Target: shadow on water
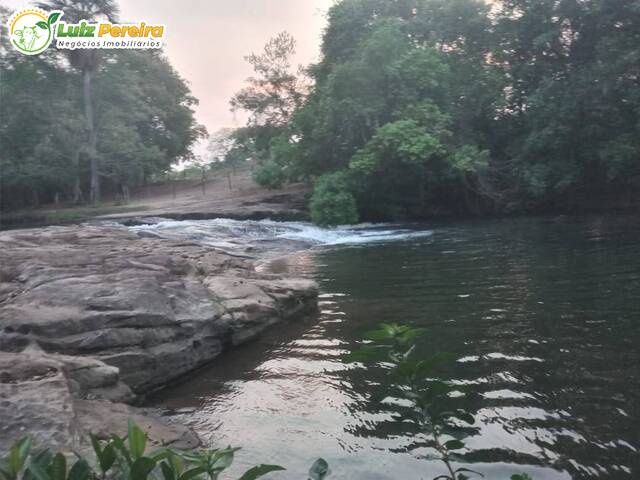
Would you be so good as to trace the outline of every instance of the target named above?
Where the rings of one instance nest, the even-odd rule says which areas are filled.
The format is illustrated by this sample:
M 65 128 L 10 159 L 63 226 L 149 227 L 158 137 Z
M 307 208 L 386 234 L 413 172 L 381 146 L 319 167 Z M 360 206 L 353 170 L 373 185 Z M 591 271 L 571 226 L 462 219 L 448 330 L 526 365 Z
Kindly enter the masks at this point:
M 443 472 L 404 422 L 394 419 L 394 405 L 369 403 L 386 381 L 380 369 L 340 363 L 340 355 L 350 350 L 366 331 L 382 321 L 408 322 L 428 329 L 418 347 L 421 352 L 449 351 L 459 359 L 444 371 L 448 379 L 473 386 L 478 432 L 468 439 L 462 460 L 492 479 L 505 479 L 515 472 L 529 472 L 537 479 L 633 479 L 640 469 L 640 301 L 640 220 L 628 217 L 553 220 L 544 219 L 499 221 L 427 226 L 434 233 L 394 242 L 345 244 L 304 251 L 272 262 L 267 268 L 314 277 L 321 285 L 320 316 L 273 330 L 259 341 L 228 354 L 184 384 L 160 393 L 152 403 L 171 408 L 193 408 L 181 416 L 208 440 L 216 444 L 245 445 L 237 468 L 256 463 L 281 463 L 291 470 L 280 478 L 303 478 L 307 466 L 319 455 L 328 459 L 338 479 L 408 479 L 431 478 Z

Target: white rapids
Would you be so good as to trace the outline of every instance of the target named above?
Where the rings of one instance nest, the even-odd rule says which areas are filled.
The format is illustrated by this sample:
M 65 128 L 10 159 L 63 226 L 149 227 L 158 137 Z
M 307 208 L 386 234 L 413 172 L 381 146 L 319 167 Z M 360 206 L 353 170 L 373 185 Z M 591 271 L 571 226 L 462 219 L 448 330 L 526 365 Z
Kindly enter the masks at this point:
M 185 220 L 181 221 L 167 220 L 156 221 L 147 225 L 140 225 L 127 227 L 142 236 L 151 236 L 178 241 L 190 241 L 225 250 L 237 254 L 251 250 L 255 253 L 272 254 L 280 254 L 297 249 L 318 246 L 353 245 L 367 244 L 377 242 L 385 243 L 427 237 L 434 233 L 430 230 L 419 230 L 392 224 L 368 224 L 350 225 L 333 228 L 322 228 L 306 222 L 283 222 L 268 220 L 253 221 L 249 220 L 243 221 L 220 218 L 209 220 Z

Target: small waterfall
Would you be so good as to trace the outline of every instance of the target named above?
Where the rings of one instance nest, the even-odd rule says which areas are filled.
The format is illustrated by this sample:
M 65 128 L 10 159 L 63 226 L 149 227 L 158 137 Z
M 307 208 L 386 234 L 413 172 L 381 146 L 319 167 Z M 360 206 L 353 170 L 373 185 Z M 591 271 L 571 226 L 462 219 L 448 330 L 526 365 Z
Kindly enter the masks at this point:
M 335 228 L 322 228 L 306 222 L 281 222 L 268 220 L 254 221 L 242 221 L 221 218 L 209 220 L 189 220 L 183 221 L 163 220 L 144 225 L 127 227 L 140 235 L 180 241 L 191 241 L 237 254 L 245 254 L 250 251 L 252 256 L 273 256 L 315 246 L 350 245 L 400 241 L 432 236 L 433 232 L 429 230 L 420 230 L 393 224 L 365 224 L 342 226 Z

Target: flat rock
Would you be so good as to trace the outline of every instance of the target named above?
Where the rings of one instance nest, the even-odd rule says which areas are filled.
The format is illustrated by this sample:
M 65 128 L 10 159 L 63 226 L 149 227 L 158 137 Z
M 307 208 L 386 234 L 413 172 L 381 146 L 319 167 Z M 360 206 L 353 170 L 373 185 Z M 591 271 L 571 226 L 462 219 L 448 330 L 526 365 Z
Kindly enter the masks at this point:
M 0 232 L 0 438 L 0 450 L 6 448 L 6 440 L 29 432 L 45 445 L 74 447 L 82 433 L 101 425 L 116 428 L 107 421 L 110 415 L 119 420 L 132 415 L 141 415 L 151 422 L 151 417 L 114 402 L 131 402 L 135 395 L 159 388 L 214 359 L 225 349 L 250 340 L 275 323 L 299 317 L 317 307 L 317 286 L 310 280 L 285 278 L 256 272 L 251 261 L 192 243 L 140 237 L 124 228 L 86 225 Z M 158 443 L 193 442 L 184 430 L 168 428 L 158 438 Z

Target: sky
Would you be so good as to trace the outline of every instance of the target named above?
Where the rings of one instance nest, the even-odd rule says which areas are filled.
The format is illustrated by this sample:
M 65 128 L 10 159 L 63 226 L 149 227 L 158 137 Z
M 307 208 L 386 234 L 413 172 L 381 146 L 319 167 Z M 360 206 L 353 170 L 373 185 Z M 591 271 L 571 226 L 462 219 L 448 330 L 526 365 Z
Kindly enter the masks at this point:
M 166 25 L 167 36 L 164 49 L 174 67 L 190 85 L 194 95 L 201 102 L 196 110 L 198 122 L 204 125 L 210 133 L 224 127 L 242 126 L 245 117 L 241 115 L 234 116 L 229 109 L 229 101 L 233 94 L 243 86 L 243 82 L 253 71 L 242 57 L 253 52 L 259 52 L 269 39 L 285 29 L 297 40 L 297 54 L 294 63 L 306 65 L 318 59 L 321 37 L 326 21 L 325 15 L 334 0 L 119 0 L 121 22 L 132 22 L 161 23 Z M 22 0 L 0 0 L 1 4 L 13 9 L 34 5 Z

